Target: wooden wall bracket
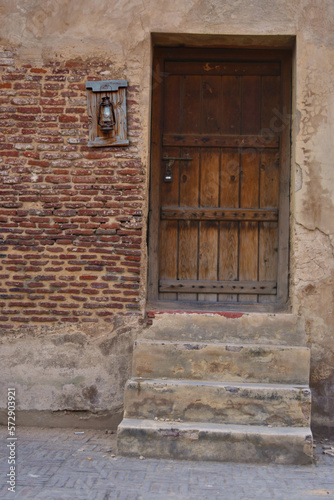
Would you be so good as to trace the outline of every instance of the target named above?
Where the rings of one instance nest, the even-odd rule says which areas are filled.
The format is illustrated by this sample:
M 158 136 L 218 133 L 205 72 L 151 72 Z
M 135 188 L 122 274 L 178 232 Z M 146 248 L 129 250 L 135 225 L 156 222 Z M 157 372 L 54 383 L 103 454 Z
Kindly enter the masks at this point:
M 89 137 L 88 146 L 93 147 L 126 146 L 130 143 L 127 137 L 127 120 L 126 97 L 126 88 L 128 84 L 126 80 L 111 80 L 107 81 L 86 81 L 88 115 L 89 131 Z M 102 130 L 98 123 L 98 118 L 99 108 L 102 97 L 108 96 L 114 107 L 116 122 L 114 129 L 107 132 Z

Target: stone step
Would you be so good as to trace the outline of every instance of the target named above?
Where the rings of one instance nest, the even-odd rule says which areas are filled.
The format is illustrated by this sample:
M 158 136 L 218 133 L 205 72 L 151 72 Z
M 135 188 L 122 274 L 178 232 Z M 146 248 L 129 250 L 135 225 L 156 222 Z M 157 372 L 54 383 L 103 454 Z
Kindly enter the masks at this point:
M 305 329 L 298 315 L 283 313 L 271 314 L 259 313 L 156 313 L 152 326 L 145 330 L 145 338 L 155 340 L 172 340 L 214 342 L 233 342 L 273 345 L 306 345 Z
M 140 340 L 135 343 L 133 358 L 133 376 L 147 378 L 168 378 L 221 381 L 296 384 L 309 384 L 310 361 L 310 350 L 305 347 L 273 346 L 225 343 L 188 342 Z
M 192 422 L 199 422 L 246 425 L 250 425 L 306 427 L 310 427 L 311 397 L 309 386 L 304 386 L 257 384 L 242 384 L 201 381 L 181 380 L 144 379 L 135 378 L 129 380 L 126 385 L 124 400 L 124 418 L 150 419 L 161 419 L 178 420 Z
M 123 419 L 118 429 L 118 454 L 126 456 L 137 457 L 141 455 L 148 458 L 157 457 L 167 459 L 176 459 L 248 463 L 304 464 L 311 464 L 313 451 L 311 430 L 307 428 L 302 428 L 250 426 L 211 424 L 194 422 L 180 423 L 159 422 L 152 420 Z

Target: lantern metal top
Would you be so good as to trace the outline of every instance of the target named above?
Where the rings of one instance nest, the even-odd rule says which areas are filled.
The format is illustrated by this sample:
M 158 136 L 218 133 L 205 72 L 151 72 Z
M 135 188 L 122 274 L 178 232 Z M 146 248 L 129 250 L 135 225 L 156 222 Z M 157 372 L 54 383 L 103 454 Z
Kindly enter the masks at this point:
M 86 84 L 86 89 L 90 89 L 94 92 L 101 92 L 116 91 L 120 88 L 129 86 L 126 80 L 109 80 L 107 81 L 87 81 Z

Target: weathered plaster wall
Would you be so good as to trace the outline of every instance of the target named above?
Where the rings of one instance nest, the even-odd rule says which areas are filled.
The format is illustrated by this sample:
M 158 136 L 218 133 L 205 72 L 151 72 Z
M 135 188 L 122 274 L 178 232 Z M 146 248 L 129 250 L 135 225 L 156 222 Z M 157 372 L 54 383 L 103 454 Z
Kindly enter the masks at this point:
M 227 42 L 226 34 L 234 44 L 265 45 L 265 35 L 272 45 L 274 35 L 296 35 L 293 121 L 294 125 L 293 144 L 291 209 L 291 309 L 304 317 L 312 353 L 313 422 L 318 425 L 334 426 L 334 315 L 333 311 L 334 241 L 333 205 L 334 201 L 333 131 L 334 123 L 334 35 L 333 31 L 334 3 L 330 0 L 233 0 L 168 0 L 159 3 L 153 0 L 87 1 L 55 0 L 0 0 L 0 14 L 3 21 L 0 31 L 3 54 L 2 75 L 6 72 L 19 73 L 18 68 L 25 66 L 28 71 L 21 77 L 24 82 L 29 82 L 29 68 L 45 68 L 50 62 L 65 65 L 70 61 L 79 61 L 86 69 L 91 61 L 103 61 L 103 70 L 94 76 L 101 78 L 123 78 L 139 88 L 137 129 L 131 140 L 132 152 L 143 165 L 143 194 L 147 193 L 151 75 L 151 33 L 174 33 L 203 34 L 202 38 L 183 38 L 184 43 L 211 45 Z M 65 326 L 56 333 L 51 329 L 41 335 L 36 327 L 34 340 L 4 340 L 4 346 L 15 356 L 14 342 L 19 342 L 22 362 L 20 369 L 32 365 L 25 361 L 33 350 L 43 351 L 52 366 L 52 357 L 48 347 L 64 349 L 54 345 L 54 335 L 64 336 L 69 328 Z M 76 368 L 63 368 L 72 372 L 70 377 L 84 376 L 80 390 L 71 392 L 74 401 L 86 408 L 81 395 L 84 388 L 96 385 L 96 377 L 89 374 L 90 335 L 80 324 L 70 330 L 79 333 L 82 364 Z M 121 399 L 121 385 L 119 375 L 122 363 L 117 362 L 113 370 L 108 368 L 110 391 L 113 397 L 108 396 L 107 383 L 98 404 L 100 408 L 114 408 Z M 54 396 L 42 398 L 53 409 L 65 407 L 59 398 L 69 380 L 60 371 L 52 387 L 62 387 L 61 392 L 53 388 Z M 144 307 L 146 252 L 144 238 L 141 245 L 141 312 Z M 122 344 L 121 335 L 109 322 L 101 326 L 105 339 L 120 335 L 121 351 L 125 353 L 129 346 L 129 339 Z M 15 84 L 1 89 L 1 101 L 4 107 L 15 97 Z M 32 408 L 28 388 L 27 397 L 21 392 L 21 408 Z M 94 348 L 96 364 L 107 362 L 98 346 Z M 140 207 L 145 214 L 147 210 L 147 197 L 145 194 Z M 14 166 L 9 157 L 4 157 L 4 164 Z M 138 321 L 132 327 L 134 332 L 140 327 Z M 25 158 L 22 150 L 19 156 L 21 160 Z M 241 39 L 236 35 L 248 35 Z M 8 56 L 13 51 L 15 58 Z M 104 379 L 108 380 L 105 369 Z
M 17 413 L 18 424 L 35 424 L 42 420 L 42 425 L 59 426 L 78 425 L 82 427 L 94 426 L 107 428 L 116 426 L 121 418 L 123 402 L 123 388 L 131 370 L 131 361 L 133 345 L 137 332 L 137 323 L 136 318 L 123 319 L 118 315 L 105 332 L 94 327 L 74 327 L 49 329 L 36 335 L 33 331 L 0 338 L 0 360 L 2 368 L 2 381 L 0 391 L 0 400 L 2 404 L 7 398 L 7 387 L 15 385 L 19 411 Z M 0 422 L 6 424 L 7 416 L 5 411 L 0 412 Z
M 300 170 L 302 182 L 295 194 L 293 227 L 294 233 L 293 259 L 295 266 L 293 276 L 292 296 L 295 310 L 305 318 L 307 332 L 312 347 L 311 372 L 311 384 L 313 392 L 313 422 L 318 427 L 334 426 L 333 416 L 334 412 L 334 217 L 334 151 L 333 147 L 334 127 L 334 37 L 333 27 L 328 26 L 328 20 L 333 19 L 333 2 L 324 9 L 324 2 L 309 5 L 309 13 L 300 17 L 297 46 L 296 89 L 296 108 L 300 117 L 299 132 L 296 137 L 296 164 Z M 327 14 L 327 20 L 323 17 Z

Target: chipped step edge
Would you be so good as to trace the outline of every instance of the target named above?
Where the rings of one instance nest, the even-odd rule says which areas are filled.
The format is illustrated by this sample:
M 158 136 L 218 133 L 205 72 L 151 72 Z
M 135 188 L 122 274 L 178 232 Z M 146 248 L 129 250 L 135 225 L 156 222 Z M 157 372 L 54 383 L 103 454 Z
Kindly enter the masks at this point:
M 309 428 L 271 428 L 260 426 L 212 424 L 193 422 L 180 423 L 176 422 L 163 422 L 150 420 L 124 419 L 118 428 L 118 454 L 126 456 L 137 456 L 142 455 L 148 458 L 178 459 L 248 463 L 303 464 L 311 464 L 313 456 L 313 442 L 312 433 Z

